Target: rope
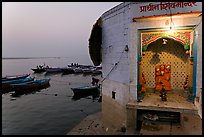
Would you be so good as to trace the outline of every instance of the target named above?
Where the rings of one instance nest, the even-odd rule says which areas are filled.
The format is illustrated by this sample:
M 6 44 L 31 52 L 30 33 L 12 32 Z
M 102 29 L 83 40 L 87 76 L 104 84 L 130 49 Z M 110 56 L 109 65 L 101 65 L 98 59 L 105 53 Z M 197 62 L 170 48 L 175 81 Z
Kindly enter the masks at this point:
M 171 24 L 173 24 L 173 26 L 175 26 L 173 21 L 172 16 L 171 8 L 169 8 L 170 14 Z M 169 26 L 173 27 L 171 25 Z
M 105 77 L 100 81 L 102 82 L 108 77 L 113 70 L 119 63 L 125 50 L 125 47 L 124 50 L 123 50 L 119 59 L 118 62 L 115 63 L 115 64 L 110 71 L 106 76 L 107 77 Z

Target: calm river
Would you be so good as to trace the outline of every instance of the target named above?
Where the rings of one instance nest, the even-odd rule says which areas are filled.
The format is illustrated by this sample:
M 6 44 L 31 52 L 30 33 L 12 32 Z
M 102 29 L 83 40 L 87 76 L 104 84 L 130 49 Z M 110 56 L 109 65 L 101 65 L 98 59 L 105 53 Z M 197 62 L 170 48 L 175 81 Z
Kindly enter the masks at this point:
M 52 75 L 36 74 L 32 72 L 31 68 L 34 68 L 38 65 L 43 65 L 43 63 L 52 67 L 66 67 L 67 65 L 73 63 L 67 58 L 43 58 L 39 59 L 2 59 L 2 76 L 9 75 L 21 74 L 30 73 L 31 77 L 40 78 L 50 78 L 50 87 L 40 90 L 40 91 L 22 95 L 18 97 L 12 97 L 10 93 L 2 94 L 2 134 L 5 135 L 64 135 L 68 132 L 75 126 L 84 118 L 88 115 L 96 112 L 101 111 L 101 104 L 98 100 L 98 98 L 94 98 L 91 96 L 85 97 L 78 100 L 72 100 L 73 92 L 70 88 L 79 86 L 84 85 L 91 85 L 91 80 L 92 76 L 90 75 L 85 76 L 82 74 L 75 75 L 75 74 L 66 75 L 62 75 L 61 73 Z M 77 63 L 81 64 L 81 62 L 72 62 Z M 86 65 L 91 65 L 89 64 L 83 64 Z

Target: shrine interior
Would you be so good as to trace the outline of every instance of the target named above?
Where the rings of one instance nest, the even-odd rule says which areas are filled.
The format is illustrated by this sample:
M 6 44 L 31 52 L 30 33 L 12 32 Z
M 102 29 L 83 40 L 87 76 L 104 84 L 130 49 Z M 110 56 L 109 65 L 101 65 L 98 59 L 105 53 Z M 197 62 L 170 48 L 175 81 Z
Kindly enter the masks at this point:
M 149 92 L 156 93 L 161 91 L 163 85 L 167 93 L 177 93 L 182 94 L 186 90 L 192 89 L 192 80 L 193 65 L 190 59 L 190 56 L 189 51 L 184 50 L 184 45 L 180 42 L 171 38 L 162 38 L 150 43 L 147 48 L 147 50 L 142 52 L 142 55 L 140 65 L 140 82 L 142 86 L 142 92 Z

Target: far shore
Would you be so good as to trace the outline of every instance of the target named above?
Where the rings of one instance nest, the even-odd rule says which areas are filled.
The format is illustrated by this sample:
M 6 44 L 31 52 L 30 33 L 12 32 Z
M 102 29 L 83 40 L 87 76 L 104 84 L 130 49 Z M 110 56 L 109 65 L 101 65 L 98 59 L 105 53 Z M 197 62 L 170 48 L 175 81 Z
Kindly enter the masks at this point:
M 67 58 L 65 57 L 2 57 L 2 59 L 36 59 L 49 58 Z

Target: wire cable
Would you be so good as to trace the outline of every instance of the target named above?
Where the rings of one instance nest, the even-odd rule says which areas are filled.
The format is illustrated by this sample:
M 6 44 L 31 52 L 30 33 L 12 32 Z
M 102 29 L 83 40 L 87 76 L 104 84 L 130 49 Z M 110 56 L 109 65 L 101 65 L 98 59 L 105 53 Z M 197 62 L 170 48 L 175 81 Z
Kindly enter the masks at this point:
M 119 59 L 114 65 L 110 71 L 101 81 L 102 82 L 108 77 L 113 70 L 119 63 L 125 50 L 125 47 L 124 50 L 123 50 Z
M 172 13 L 171 8 L 169 8 L 170 14 L 170 19 L 171 21 L 170 28 L 172 28 L 171 24 L 172 26 L 172 23 L 174 27 L 175 26 L 172 18 Z

